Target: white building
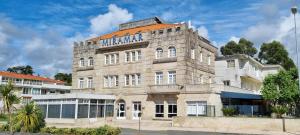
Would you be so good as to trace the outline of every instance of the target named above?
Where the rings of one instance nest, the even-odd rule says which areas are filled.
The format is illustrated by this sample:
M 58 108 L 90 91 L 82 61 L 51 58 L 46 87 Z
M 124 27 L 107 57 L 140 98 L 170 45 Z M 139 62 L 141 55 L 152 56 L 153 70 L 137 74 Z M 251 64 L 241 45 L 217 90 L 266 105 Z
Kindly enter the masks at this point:
M 13 82 L 14 86 L 14 91 L 18 97 L 22 97 L 22 103 L 26 103 L 31 100 L 32 96 L 35 95 L 42 95 L 55 94 L 59 94 L 70 93 L 70 86 L 65 86 L 64 82 L 59 80 L 55 80 L 43 77 L 31 75 L 27 75 L 2 71 L 0 71 L 0 85 L 5 84 L 7 84 L 10 79 Z
M 216 77 L 215 75 L 215 80 L 217 84 L 224 84 L 224 85 L 236 87 L 256 92 L 260 92 L 259 91 L 262 85 L 263 80 L 266 76 L 270 74 L 274 74 L 278 73 L 279 70 L 285 70 L 279 65 L 264 65 L 257 61 L 253 58 L 249 56 L 241 54 L 237 54 L 239 55 L 224 56 L 218 57 L 216 58 L 215 67 Z

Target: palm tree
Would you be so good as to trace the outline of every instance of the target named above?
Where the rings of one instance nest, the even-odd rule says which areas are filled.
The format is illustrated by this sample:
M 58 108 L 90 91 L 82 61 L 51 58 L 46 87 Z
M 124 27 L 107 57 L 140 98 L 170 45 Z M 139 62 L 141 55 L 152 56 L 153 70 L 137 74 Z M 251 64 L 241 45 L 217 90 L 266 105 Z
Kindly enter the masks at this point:
M 33 103 L 35 102 L 31 102 L 27 104 L 20 110 L 19 110 L 15 118 L 16 122 L 16 127 L 20 127 L 21 131 L 24 132 L 32 132 L 39 131 L 39 129 L 45 126 L 45 123 L 42 114 L 41 110 Z
M 13 85 L 11 80 L 10 80 L 7 85 L 1 85 L 0 88 L 0 94 L 2 95 L 2 99 L 4 103 L 4 113 L 6 110 L 9 115 L 9 122 L 10 132 L 12 132 L 12 110 L 13 104 L 15 104 L 19 102 L 19 98 L 13 93 Z

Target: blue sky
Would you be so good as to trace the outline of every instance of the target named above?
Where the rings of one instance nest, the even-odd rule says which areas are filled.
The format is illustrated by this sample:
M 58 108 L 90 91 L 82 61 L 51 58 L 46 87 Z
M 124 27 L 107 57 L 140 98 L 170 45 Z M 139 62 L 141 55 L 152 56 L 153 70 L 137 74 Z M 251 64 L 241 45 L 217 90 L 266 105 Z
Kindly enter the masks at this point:
M 170 23 L 184 22 L 191 21 L 194 29 L 198 30 L 199 34 L 210 39 L 215 46 L 220 47 L 230 40 L 237 40 L 243 36 L 255 43 L 258 48 L 264 42 L 269 42 L 273 40 L 278 40 L 284 43 L 289 51 L 292 58 L 295 58 L 295 55 L 292 17 L 290 11 L 290 7 L 294 5 L 300 6 L 300 0 L 199 0 L 153 0 L 155 1 L 137 0 L 107 1 L 95 0 L 88 1 L 64 0 L 29 0 L 25 1 L 21 0 L 0 0 L 0 69 L 3 70 L 10 66 L 22 65 L 27 64 L 32 65 L 37 74 L 45 75 L 50 77 L 57 72 L 71 72 L 72 54 L 72 42 L 81 40 L 116 30 L 119 23 L 146 18 L 154 16 L 158 16 Z M 297 18 L 299 27 L 300 27 L 300 14 Z

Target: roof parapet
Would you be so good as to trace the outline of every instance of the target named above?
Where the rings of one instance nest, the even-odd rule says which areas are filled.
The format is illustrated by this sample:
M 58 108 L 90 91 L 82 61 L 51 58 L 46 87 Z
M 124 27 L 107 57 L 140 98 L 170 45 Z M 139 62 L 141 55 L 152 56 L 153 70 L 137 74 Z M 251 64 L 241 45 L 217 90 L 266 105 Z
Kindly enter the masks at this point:
M 122 30 L 134 28 L 142 26 L 150 25 L 155 24 L 159 24 L 164 23 L 164 21 L 158 17 L 152 17 L 154 18 L 150 18 L 136 21 L 129 22 L 120 24 L 119 26 L 119 30 Z

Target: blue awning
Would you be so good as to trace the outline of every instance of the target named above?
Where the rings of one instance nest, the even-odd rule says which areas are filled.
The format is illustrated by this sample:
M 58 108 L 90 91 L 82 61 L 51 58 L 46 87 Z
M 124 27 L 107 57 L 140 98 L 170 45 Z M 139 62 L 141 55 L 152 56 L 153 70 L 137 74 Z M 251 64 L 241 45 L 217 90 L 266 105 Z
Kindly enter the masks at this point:
M 221 94 L 221 98 L 228 98 L 243 99 L 255 99 L 259 100 L 257 99 L 262 99 L 262 96 L 260 95 L 254 94 L 242 93 L 232 92 L 222 91 Z

